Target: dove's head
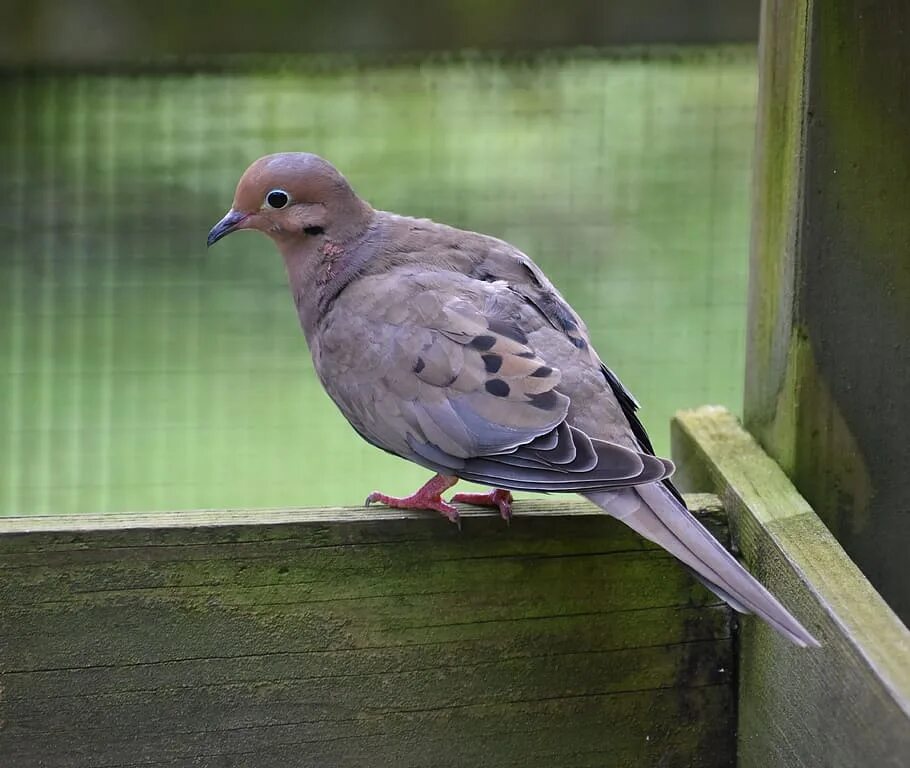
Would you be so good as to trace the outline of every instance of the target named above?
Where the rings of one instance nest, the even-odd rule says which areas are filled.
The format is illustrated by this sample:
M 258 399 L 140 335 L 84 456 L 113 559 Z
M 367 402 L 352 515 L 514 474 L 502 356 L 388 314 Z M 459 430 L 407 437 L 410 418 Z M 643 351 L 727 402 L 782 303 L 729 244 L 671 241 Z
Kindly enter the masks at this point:
M 207 241 L 209 246 L 232 232 L 244 229 L 258 230 L 270 236 L 281 248 L 294 250 L 325 238 L 340 244 L 359 234 L 368 226 L 373 214 L 371 207 L 359 198 L 343 176 L 329 163 L 320 157 L 307 153 L 279 153 L 265 156 L 255 161 L 244 173 L 238 183 L 231 209 L 210 231 Z

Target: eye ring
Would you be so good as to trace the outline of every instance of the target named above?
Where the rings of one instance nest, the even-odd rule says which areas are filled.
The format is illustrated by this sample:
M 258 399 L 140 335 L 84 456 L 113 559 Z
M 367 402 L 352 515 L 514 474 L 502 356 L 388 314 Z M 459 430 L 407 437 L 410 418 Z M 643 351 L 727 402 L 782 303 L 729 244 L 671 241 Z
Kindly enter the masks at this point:
M 290 196 L 284 190 L 278 189 L 273 189 L 266 194 L 265 201 L 267 206 L 274 209 L 281 209 L 287 206 L 290 201 Z

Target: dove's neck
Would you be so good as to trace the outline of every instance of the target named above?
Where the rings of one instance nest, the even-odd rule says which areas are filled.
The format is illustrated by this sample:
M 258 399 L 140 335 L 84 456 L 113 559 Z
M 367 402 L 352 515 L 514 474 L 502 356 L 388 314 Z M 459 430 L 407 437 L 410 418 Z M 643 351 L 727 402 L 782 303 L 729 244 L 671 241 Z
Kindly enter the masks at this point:
M 363 271 L 378 250 L 382 239 L 381 219 L 370 209 L 370 216 L 358 230 L 346 233 L 348 237 L 342 241 L 310 237 L 289 239 L 277 243 L 285 263 L 289 284 L 298 314 L 300 324 L 310 345 L 319 322 L 325 315 L 340 292 Z

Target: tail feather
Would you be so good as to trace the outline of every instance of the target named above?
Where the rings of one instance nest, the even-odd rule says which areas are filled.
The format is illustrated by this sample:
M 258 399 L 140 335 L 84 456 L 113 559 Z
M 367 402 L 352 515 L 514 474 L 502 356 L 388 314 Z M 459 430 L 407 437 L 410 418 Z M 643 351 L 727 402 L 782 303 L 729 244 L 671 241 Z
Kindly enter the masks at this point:
M 653 483 L 632 489 L 587 493 L 587 498 L 646 538 L 662 547 L 681 561 L 708 588 L 741 613 L 753 613 L 800 647 L 819 647 L 818 641 L 707 531 L 672 493 L 661 484 Z

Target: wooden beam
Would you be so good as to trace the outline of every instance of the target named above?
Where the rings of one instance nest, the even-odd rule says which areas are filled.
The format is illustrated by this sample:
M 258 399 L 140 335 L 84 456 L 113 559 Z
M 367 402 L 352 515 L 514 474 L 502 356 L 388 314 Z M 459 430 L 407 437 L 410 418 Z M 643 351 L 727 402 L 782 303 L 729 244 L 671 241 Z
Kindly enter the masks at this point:
M 744 417 L 746 426 L 780 465 L 866 575 L 905 622 L 910 622 L 910 559 L 906 555 L 910 534 L 910 444 L 903 427 L 910 423 L 910 183 L 910 4 L 905 0 L 837 0 L 767 0 L 763 5 Z
M 779 467 L 725 409 L 713 407 L 678 413 L 672 428 L 674 456 L 682 469 L 682 479 L 718 493 L 729 515 L 733 536 L 750 568 L 822 642 L 822 649 L 796 649 L 755 619 L 745 618 L 740 622 L 738 764 L 742 768 L 792 768 L 798 766 L 910 766 L 910 633 L 854 564 Z
M 468 512 L 461 532 L 435 515 L 406 514 L 382 509 L 166 513 L 146 515 L 0 519 L 0 765 L 9 766 L 276 766 L 732 766 L 734 758 L 734 696 L 730 613 L 670 558 L 585 503 L 563 503 L 521 501 L 510 528 L 495 516 Z M 715 498 L 702 496 L 690 500 L 722 541 L 726 527 Z

